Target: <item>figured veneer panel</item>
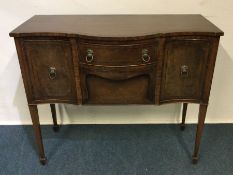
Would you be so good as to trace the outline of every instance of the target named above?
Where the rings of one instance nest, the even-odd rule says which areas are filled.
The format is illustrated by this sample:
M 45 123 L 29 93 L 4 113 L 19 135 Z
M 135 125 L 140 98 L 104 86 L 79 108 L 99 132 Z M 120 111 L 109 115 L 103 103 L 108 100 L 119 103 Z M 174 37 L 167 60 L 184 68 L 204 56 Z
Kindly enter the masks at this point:
M 52 99 L 69 101 L 73 102 L 76 100 L 74 79 L 74 75 L 72 61 L 72 55 L 70 43 L 68 41 L 58 40 L 24 40 L 24 50 L 27 62 L 29 63 L 30 78 L 33 89 L 33 97 L 34 101 L 41 100 L 48 100 Z M 55 68 L 56 73 L 56 77 L 52 80 L 49 76 L 49 68 L 51 67 Z
M 93 75 L 89 75 L 86 79 L 87 83 L 88 97 L 87 103 L 92 104 L 146 104 L 154 102 L 150 100 L 149 95 L 149 77 L 145 75 L 135 77 L 125 80 L 115 80 L 107 79 Z
M 197 100 L 201 101 L 204 81 L 206 69 L 210 48 L 210 44 L 208 39 L 194 39 L 190 38 L 190 39 L 175 38 L 173 39 L 169 39 L 165 42 L 164 59 L 162 81 L 161 92 L 161 96 L 160 101 L 167 101 L 177 99 Z M 181 69 L 187 69 L 187 76 L 184 71 L 182 76 L 181 74 Z
M 155 81 L 154 77 L 155 71 L 155 64 L 151 65 L 136 66 L 130 67 L 110 67 L 81 65 L 81 80 L 83 96 L 83 104 L 135 104 L 155 104 Z

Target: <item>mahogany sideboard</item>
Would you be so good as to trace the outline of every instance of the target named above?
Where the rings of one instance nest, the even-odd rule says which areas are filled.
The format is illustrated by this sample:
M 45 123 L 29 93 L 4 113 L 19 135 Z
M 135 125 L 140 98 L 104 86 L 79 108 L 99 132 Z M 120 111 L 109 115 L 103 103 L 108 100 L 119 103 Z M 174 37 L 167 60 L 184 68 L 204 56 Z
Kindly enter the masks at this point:
M 178 102 L 183 103 L 183 111 L 181 129 L 184 130 L 186 113 L 188 103 L 200 103 L 194 151 L 192 159 L 193 163 L 197 163 L 199 149 L 208 103 L 219 40 L 224 33 L 201 15 L 35 15 L 10 33 L 10 36 L 14 37 L 27 98 L 29 108 L 31 116 L 41 164 L 46 164 L 46 158 L 42 140 L 37 105 L 46 103 L 50 104 L 55 132 L 59 128 L 57 123 L 55 107 L 55 103 L 86 104 L 100 105 L 105 104 L 144 104 L 157 105 Z

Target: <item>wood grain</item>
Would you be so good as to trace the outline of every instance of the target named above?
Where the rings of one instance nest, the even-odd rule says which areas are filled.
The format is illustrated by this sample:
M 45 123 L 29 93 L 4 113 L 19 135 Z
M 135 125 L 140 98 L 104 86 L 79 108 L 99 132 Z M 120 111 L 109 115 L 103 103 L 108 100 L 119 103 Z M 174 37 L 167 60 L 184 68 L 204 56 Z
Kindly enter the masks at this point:
M 223 35 L 223 32 L 210 22 L 201 15 L 36 15 L 11 32 L 10 36 L 16 37 L 23 36 L 67 36 L 72 37 L 77 36 L 86 38 L 101 37 L 107 38 L 111 38 L 118 37 L 116 38 L 142 37 L 164 36 L 175 35 L 177 34 L 182 35 L 191 35 L 195 34 L 202 35 L 209 35 L 214 36 L 219 35 Z

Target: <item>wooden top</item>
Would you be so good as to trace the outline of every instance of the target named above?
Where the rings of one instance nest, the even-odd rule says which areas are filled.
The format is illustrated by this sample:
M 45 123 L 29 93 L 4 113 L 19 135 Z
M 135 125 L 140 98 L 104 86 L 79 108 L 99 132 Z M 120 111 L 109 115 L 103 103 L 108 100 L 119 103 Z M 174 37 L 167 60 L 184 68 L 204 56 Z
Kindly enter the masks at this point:
M 10 36 L 16 37 L 27 36 L 65 36 L 72 37 L 76 36 L 83 37 L 102 37 L 111 38 L 120 37 L 124 38 L 133 37 L 144 37 L 184 35 L 197 35 L 216 36 L 220 36 L 224 34 L 221 30 L 201 15 L 36 15 L 31 18 L 22 24 L 10 33 Z

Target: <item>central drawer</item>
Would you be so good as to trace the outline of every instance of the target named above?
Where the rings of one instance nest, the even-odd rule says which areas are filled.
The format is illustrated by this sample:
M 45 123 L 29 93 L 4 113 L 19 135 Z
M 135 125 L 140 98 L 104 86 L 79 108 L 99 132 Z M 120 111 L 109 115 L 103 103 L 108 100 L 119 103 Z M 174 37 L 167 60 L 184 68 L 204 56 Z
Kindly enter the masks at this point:
M 122 66 L 133 65 L 148 64 L 153 63 L 156 61 L 157 49 L 157 42 L 152 42 L 154 43 L 132 44 L 105 44 L 83 43 L 79 43 L 78 50 L 80 62 L 86 64 L 102 65 L 107 66 Z

